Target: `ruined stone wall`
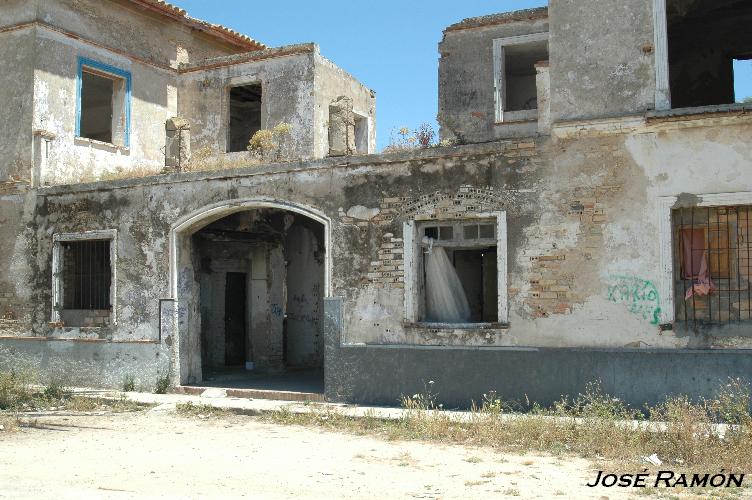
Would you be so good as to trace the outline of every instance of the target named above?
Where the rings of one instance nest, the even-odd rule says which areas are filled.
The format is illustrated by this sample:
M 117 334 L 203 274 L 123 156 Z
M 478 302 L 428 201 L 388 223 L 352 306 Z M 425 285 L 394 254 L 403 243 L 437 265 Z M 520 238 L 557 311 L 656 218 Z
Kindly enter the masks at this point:
M 191 123 L 191 148 L 194 156 L 224 155 L 227 150 L 229 115 L 229 89 L 234 86 L 250 84 L 262 84 L 262 128 L 272 128 L 281 123 L 288 123 L 291 127 L 289 138 L 289 147 L 285 153 L 291 158 L 314 158 L 314 68 L 312 47 L 302 45 L 300 49 L 289 54 L 243 62 L 234 62 L 231 58 L 206 61 L 196 68 L 186 68 L 180 79 L 178 112 Z M 249 153 L 239 152 L 226 155 L 241 165 Z M 209 69 L 203 69 L 204 64 L 208 65 Z M 284 49 L 271 49 L 279 52 Z
M 329 141 L 328 137 L 329 123 L 329 105 L 337 98 L 341 96 L 348 97 L 353 100 L 353 112 L 358 115 L 368 120 L 368 153 L 376 153 L 376 101 L 374 93 L 353 77 L 317 52 L 314 57 L 315 72 L 314 77 L 314 90 L 315 96 L 314 121 L 315 125 L 314 138 L 314 157 L 319 158 L 326 156 L 329 151 Z
M 441 129 L 441 138 L 458 140 L 460 142 L 483 142 L 499 138 L 529 135 L 529 127 L 495 123 L 494 72 L 493 39 L 545 32 L 549 31 L 549 23 L 545 15 L 538 14 L 532 19 L 508 21 L 502 23 L 456 30 L 447 30 L 439 46 L 440 57 L 439 64 L 439 104 L 438 119 Z
M 20 237 L 4 254 L 5 286 L 5 303 L 21 305 L 20 324 L 3 334 L 79 337 L 82 330 L 49 325 L 52 233 L 102 229 L 118 229 L 117 324 L 93 331 L 97 338 L 116 340 L 156 340 L 159 330 L 159 299 L 170 298 L 170 228 L 177 220 L 210 205 L 235 200 L 267 199 L 314 209 L 331 219 L 331 294 L 344 298 L 343 342 L 410 345 L 682 348 L 687 347 L 752 347 L 750 334 L 684 333 L 660 327 L 667 301 L 661 289 L 660 197 L 694 193 L 752 192 L 752 181 L 748 176 L 751 147 L 746 139 L 752 127 L 747 118 L 708 118 L 691 121 L 652 120 L 628 127 L 626 121 L 556 130 L 551 139 L 513 141 L 385 155 L 322 160 L 294 166 L 271 166 L 216 173 L 193 173 L 73 187 L 47 188 L 36 192 L 37 196 L 8 198 L 7 241 Z M 421 218 L 448 219 L 503 210 L 507 215 L 509 324 L 484 328 L 439 329 L 410 324 L 405 320 L 404 222 Z M 611 293 L 625 289 L 652 293 Z

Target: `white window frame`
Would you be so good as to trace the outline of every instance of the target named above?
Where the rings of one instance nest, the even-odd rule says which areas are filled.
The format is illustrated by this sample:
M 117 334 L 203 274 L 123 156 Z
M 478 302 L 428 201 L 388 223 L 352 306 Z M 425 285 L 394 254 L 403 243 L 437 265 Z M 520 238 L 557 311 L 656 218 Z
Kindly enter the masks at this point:
M 538 110 L 505 111 L 507 98 L 505 74 L 505 47 L 516 45 L 523 45 L 533 42 L 544 41 L 548 42 L 549 36 L 548 31 L 516 36 L 493 39 L 494 85 L 495 121 L 498 123 L 506 121 L 511 121 L 537 118 Z
M 668 44 L 667 37 L 667 13 L 666 0 L 653 0 L 654 43 L 655 77 L 656 82 L 655 95 L 655 110 L 667 110 L 671 109 L 671 102 L 669 76 Z
M 661 300 L 661 325 L 675 322 L 675 315 L 674 292 L 675 294 L 673 239 L 672 213 L 679 196 L 665 196 L 658 198 L 658 221 L 660 248 L 660 273 L 658 287 Z M 727 206 L 734 205 L 752 205 L 752 192 L 739 192 L 735 193 L 702 194 L 698 195 L 698 202 L 696 206 L 701 207 Z
M 452 218 L 446 221 L 440 221 L 429 216 L 421 217 L 403 223 L 404 264 L 405 270 L 404 310 L 405 322 L 409 324 L 417 324 L 428 327 L 438 323 L 433 323 L 421 321 L 420 314 L 419 280 L 421 275 L 419 263 L 419 256 L 421 249 L 421 238 L 417 231 L 420 223 L 436 221 L 438 227 L 443 222 L 461 223 L 470 222 L 480 219 L 496 219 L 497 281 L 497 293 L 498 323 L 508 325 L 508 289 L 507 226 L 506 211 L 497 211 Z M 489 323 L 464 323 L 457 326 L 462 329 L 481 328 Z
M 110 297 L 111 306 L 110 319 L 110 324 L 115 325 L 117 321 L 117 229 L 99 230 L 72 233 L 58 233 L 53 235 L 52 270 L 52 297 L 51 322 L 56 323 L 60 322 L 64 302 L 63 269 L 64 263 L 62 242 L 76 242 L 92 240 L 110 240 L 110 262 L 111 274 Z

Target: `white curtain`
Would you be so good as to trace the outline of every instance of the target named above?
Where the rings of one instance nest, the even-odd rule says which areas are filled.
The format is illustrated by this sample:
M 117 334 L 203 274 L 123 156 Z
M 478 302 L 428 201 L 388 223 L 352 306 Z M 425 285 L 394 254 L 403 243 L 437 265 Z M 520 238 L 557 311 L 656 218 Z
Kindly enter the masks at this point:
M 463 287 L 455 269 L 449 259 L 445 250 L 441 247 L 433 247 L 433 240 L 429 240 L 425 258 L 425 266 L 426 278 L 425 285 L 426 307 L 426 320 L 430 322 L 451 323 L 468 323 L 471 315 L 470 307 Z

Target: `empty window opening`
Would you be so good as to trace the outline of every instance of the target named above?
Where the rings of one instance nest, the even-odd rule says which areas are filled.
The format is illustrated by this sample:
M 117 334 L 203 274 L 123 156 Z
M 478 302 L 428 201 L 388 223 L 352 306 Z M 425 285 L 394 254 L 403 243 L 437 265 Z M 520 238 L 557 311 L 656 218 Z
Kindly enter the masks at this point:
M 369 154 L 369 133 L 368 118 L 354 113 L 355 140 L 356 152 L 359 154 Z
M 420 320 L 429 323 L 492 323 L 498 321 L 498 282 L 496 226 L 493 220 L 484 221 L 435 223 L 425 223 L 418 227 L 421 240 L 421 264 L 422 274 L 419 289 L 422 314 Z
M 495 67 L 496 79 L 496 114 L 497 121 L 509 121 L 535 119 L 537 115 L 537 88 L 536 79 L 537 71 L 535 65 L 539 62 L 548 61 L 548 48 L 547 33 L 540 33 L 531 35 L 494 40 Z
M 737 103 L 752 103 L 752 59 L 742 60 L 735 59 L 733 62 L 734 86 L 734 92 Z
M 130 73 L 108 65 L 80 57 L 78 77 L 79 81 L 78 112 L 75 134 L 79 137 L 129 147 L 130 84 L 131 80 Z
M 229 95 L 229 131 L 228 152 L 246 151 L 250 138 L 262 128 L 262 88 L 260 84 L 252 84 L 243 86 L 231 87 Z
M 746 0 L 667 0 L 667 23 L 669 78 L 672 108 L 732 104 L 743 96 L 735 96 L 735 61 L 752 59 L 752 32 L 749 28 L 752 18 L 752 4 Z
M 102 326 L 108 323 L 111 309 L 111 296 L 112 271 L 110 249 L 111 240 L 84 240 L 61 242 L 62 256 L 62 307 L 61 318 L 65 326 Z
M 752 291 L 749 286 L 752 275 L 752 246 L 749 241 L 750 218 L 752 214 L 752 206 L 697 207 L 678 209 L 673 212 L 674 236 L 674 252 L 676 320 L 687 329 L 695 330 L 707 327 L 752 320 Z

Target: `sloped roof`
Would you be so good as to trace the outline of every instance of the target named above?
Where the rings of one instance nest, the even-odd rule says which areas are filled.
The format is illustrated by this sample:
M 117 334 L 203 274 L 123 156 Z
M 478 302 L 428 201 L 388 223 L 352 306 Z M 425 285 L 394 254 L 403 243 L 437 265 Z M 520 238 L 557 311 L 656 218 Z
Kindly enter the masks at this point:
M 548 17 L 548 7 L 541 7 L 488 15 L 465 19 L 446 28 L 444 32 L 456 31 L 460 30 L 477 28 L 513 22 L 529 21 Z
M 173 19 L 195 29 L 205 32 L 226 42 L 248 51 L 261 50 L 267 48 L 264 44 L 253 39 L 243 34 L 226 27 L 218 24 L 214 24 L 194 18 L 188 15 L 186 11 L 163 0 L 129 0 L 134 4 L 145 9 Z

